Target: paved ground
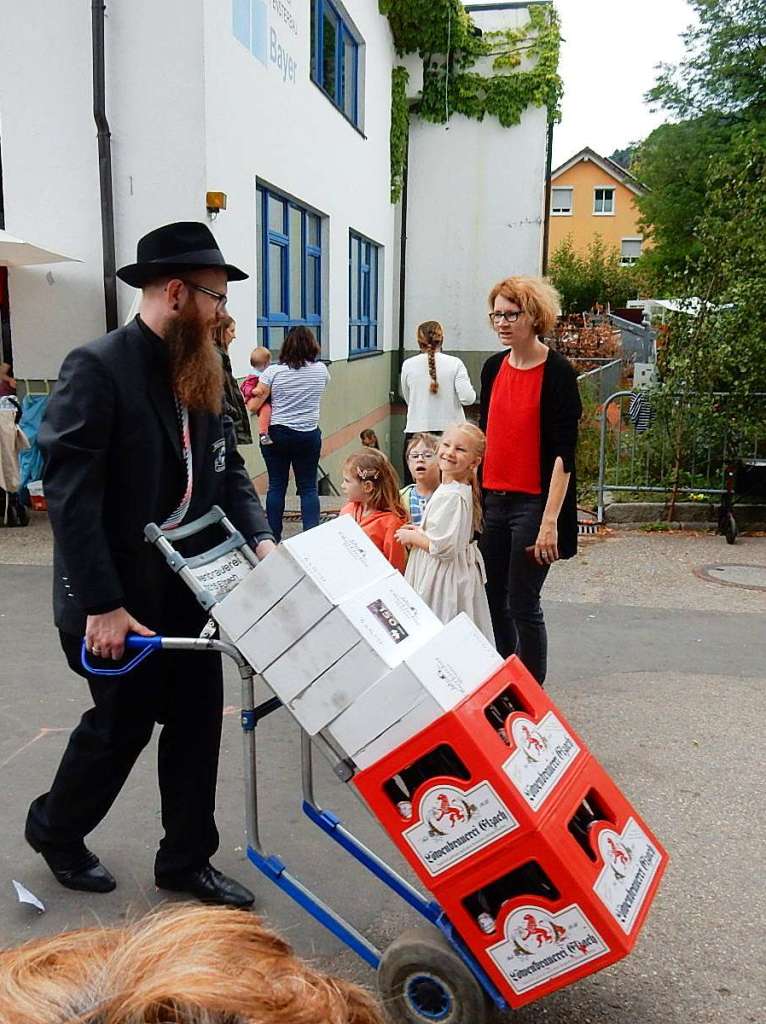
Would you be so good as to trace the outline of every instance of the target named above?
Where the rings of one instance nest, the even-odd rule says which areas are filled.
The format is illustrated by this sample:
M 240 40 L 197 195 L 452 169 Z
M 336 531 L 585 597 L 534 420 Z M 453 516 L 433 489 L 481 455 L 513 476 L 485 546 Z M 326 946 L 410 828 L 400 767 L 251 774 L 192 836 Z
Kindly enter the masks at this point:
M 672 864 L 635 952 L 624 961 L 514 1015 L 516 1021 L 566 1020 L 572 1024 L 711 1024 L 766 1021 L 766 962 L 762 951 L 766 910 L 761 865 L 766 830 L 762 811 L 764 767 L 762 730 L 766 709 L 766 592 L 725 586 L 694 576 L 695 567 L 720 563 L 766 566 L 766 538 L 746 538 L 732 548 L 710 535 L 620 533 L 606 539 L 588 541 L 578 559 L 555 567 L 546 588 L 546 610 L 551 636 L 549 689 L 597 755 L 670 849 Z M 112 922 L 158 903 L 150 872 L 160 825 L 153 748 L 145 752 L 108 820 L 92 835 L 91 844 L 120 879 L 117 891 L 104 897 L 89 897 L 63 891 L 20 837 L 28 800 L 47 787 L 68 733 L 84 706 L 84 688 L 62 668 L 49 613 L 50 545 L 44 516 L 28 530 L 0 530 L 0 637 L 3 681 L 0 706 L 0 943 L 11 943 L 83 923 Z M 267 844 L 382 946 L 415 921 L 413 917 L 303 820 L 299 809 L 296 730 L 282 711 L 262 725 L 262 811 Z M 259 908 L 307 956 L 329 969 L 372 985 L 373 979 L 365 967 L 250 869 L 243 859 L 240 754 L 236 679 L 230 675 L 218 798 L 222 846 L 215 863 L 254 884 Z M 401 868 L 402 864 L 389 842 L 348 790 L 335 783 L 321 766 L 318 794 L 367 842 Z M 21 880 L 47 904 L 44 916 L 16 902 L 10 878 Z

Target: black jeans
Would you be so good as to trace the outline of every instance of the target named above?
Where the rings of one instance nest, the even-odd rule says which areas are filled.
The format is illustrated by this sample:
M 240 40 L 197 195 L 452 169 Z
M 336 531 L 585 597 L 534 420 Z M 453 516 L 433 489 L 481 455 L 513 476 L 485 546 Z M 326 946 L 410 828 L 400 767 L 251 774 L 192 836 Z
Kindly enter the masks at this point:
M 540 602 L 540 594 L 549 566 L 542 566 L 525 554 L 524 548 L 535 543 L 541 522 L 544 505 L 544 497 L 517 492 L 495 493 L 488 492 L 485 496 L 485 520 L 479 546 L 485 562 L 487 578 L 486 589 L 497 649 L 504 658 L 516 653 L 529 671 L 542 686 L 545 679 L 547 664 L 547 634 Z
M 317 472 L 321 448 L 321 430 L 301 431 L 279 424 L 270 426 L 269 434 L 273 443 L 260 447 L 268 472 L 268 488 L 266 502 L 266 511 L 269 524 L 277 542 L 281 539 L 285 500 L 291 464 L 294 472 L 297 492 L 300 497 L 302 523 L 304 531 L 317 526 L 320 520 L 320 504 L 318 495 Z
M 155 722 L 162 724 L 158 753 L 158 772 L 164 835 L 154 862 L 156 876 L 202 867 L 217 849 L 219 838 L 214 819 L 215 798 L 223 703 L 220 655 L 194 652 L 156 652 L 126 676 L 100 677 L 87 674 L 80 664 L 80 638 L 61 632 L 60 641 L 71 669 L 87 679 L 94 706 L 85 713 L 71 735 L 50 791 L 31 803 L 26 828 L 35 841 L 59 849 L 76 848 L 106 815 L 151 736 Z M 144 829 L 150 826 L 148 807 L 146 822 L 125 822 L 125 829 Z

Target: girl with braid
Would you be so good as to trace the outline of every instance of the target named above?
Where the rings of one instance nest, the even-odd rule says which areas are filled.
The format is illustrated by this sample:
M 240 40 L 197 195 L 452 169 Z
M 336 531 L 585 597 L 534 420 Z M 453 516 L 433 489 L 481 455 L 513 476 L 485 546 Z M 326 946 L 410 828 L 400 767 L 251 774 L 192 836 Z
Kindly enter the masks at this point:
M 405 447 L 415 433 L 427 433 L 440 435 L 447 426 L 465 421 L 464 407 L 476 402 L 476 394 L 465 366 L 459 358 L 443 353 L 444 332 L 441 324 L 432 320 L 420 324 L 417 330 L 417 340 L 421 353 L 404 361 L 402 366 L 400 388 L 408 409 L 405 427 Z M 412 482 L 405 458 L 405 483 Z

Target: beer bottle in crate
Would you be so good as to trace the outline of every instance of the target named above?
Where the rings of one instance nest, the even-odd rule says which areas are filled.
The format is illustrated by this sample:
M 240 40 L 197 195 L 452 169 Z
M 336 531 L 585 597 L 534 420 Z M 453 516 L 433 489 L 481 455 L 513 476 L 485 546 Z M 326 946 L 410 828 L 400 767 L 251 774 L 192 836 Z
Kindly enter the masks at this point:
M 446 776 L 466 781 L 470 778 L 470 774 L 460 758 L 448 744 L 441 744 L 401 770 L 384 784 L 384 790 L 395 805 L 403 818 L 411 818 L 413 813 L 412 797 L 416 789 L 431 778 Z
M 497 918 L 505 905 L 518 896 L 542 897 L 552 901 L 559 898 L 558 890 L 536 862 L 530 861 L 468 896 L 464 901 L 465 908 L 474 918 L 482 931 L 489 934 L 495 931 Z
M 578 806 L 568 824 L 568 829 L 591 860 L 595 862 L 597 858 L 590 844 L 590 832 L 594 824 L 611 819 L 601 806 L 596 793 L 591 789 Z
M 489 722 L 506 745 L 511 745 L 505 729 L 505 724 L 509 716 L 518 711 L 529 711 L 514 695 L 513 690 L 509 687 L 495 698 L 485 709 L 485 716 Z

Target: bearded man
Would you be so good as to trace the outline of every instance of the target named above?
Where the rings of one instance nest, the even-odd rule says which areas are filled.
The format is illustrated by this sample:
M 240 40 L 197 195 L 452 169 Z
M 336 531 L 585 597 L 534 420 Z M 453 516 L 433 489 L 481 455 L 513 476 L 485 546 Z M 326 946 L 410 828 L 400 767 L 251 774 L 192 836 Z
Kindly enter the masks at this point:
M 87 680 L 93 703 L 72 734 L 50 791 L 32 802 L 26 824 L 26 839 L 44 858 L 57 880 L 68 888 L 92 892 L 111 892 L 117 882 L 83 841 L 108 812 L 157 722 L 161 725 L 158 760 L 163 835 L 155 860 L 155 882 L 160 888 L 187 893 L 207 902 L 244 907 L 253 903 L 253 893 L 213 868 L 209 860 L 219 844 L 214 812 L 223 700 L 221 658 L 213 653 L 173 652 L 153 654 L 126 677 L 92 676 L 79 662 L 82 636 L 95 664 L 121 659 L 127 633 L 197 636 L 208 618 L 187 589 L 143 537 L 144 526 L 151 521 L 171 530 L 220 505 L 262 559 L 274 547 L 273 536 L 236 447 L 231 420 L 222 415 L 222 367 L 211 340 L 212 330 L 225 314 L 227 282 L 248 276 L 226 262 L 206 225 L 186 222 L 162 226 L 139 240 L 137 262 L 118 270 L 119 278 L 143 292 L 139 315 L 132 322 L 73 351 L 65 358 L 38 437 L 45 456 L 44 486 L 54 537 L 54 618 L 69 666 Z M 181 548 L 190 555 L 213 545 L 203 536 Z

